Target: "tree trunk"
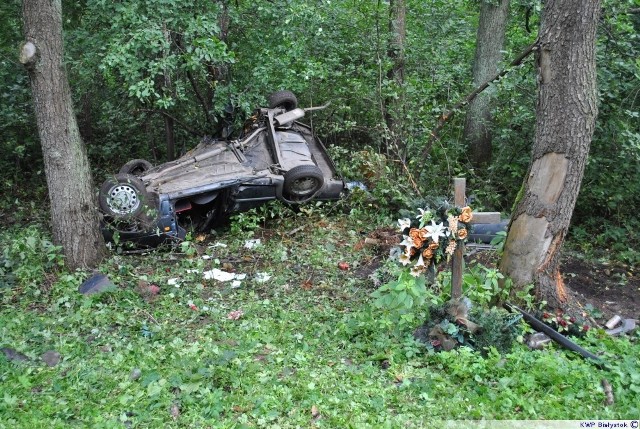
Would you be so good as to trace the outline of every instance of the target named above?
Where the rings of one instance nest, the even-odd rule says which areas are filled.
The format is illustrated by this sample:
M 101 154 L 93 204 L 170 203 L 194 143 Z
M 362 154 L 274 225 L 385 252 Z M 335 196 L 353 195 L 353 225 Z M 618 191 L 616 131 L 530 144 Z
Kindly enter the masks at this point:
M 404 104 L 403 89 L 405 81 L 405 60 L 406 24 L 406 7 L 405 0 L 391 0 L 389 6 L 389 30 L 390 36 L 387 55 L 390 60 L 392 65 L 387 74 L 388 79 L 393 82 L 397 95 L 394 97 L 388 97 L 385 101 L 385 120 L 390 135 L 388 141 L 393 144 L 400 153 L 398 155 L 402 156 L 404 151 L 403 136 L 403 127 L 402 118 L 404 118 L 403 110 Z
M 175 159 L 175 130 L 173 118 L 169 114 L 163 115 L 165 132 L 165 137 L 168 161 L 171 161 Z M 165 68 L 163 73 L 164 77 L 164 83 L 163 92 L 170 93 L 174 99 L 176 95 L 172 83 L 171 75 L 169 69 Z M 163 35 L 167 45 L 163 52 L 163 55 L 166 60 L 170 53 L 170 47 L 172 43 L 171 34 L 167 28 L 166 23 L 163 23 Z M 168 113 L 166 109 L 163 112 Z
M 477 87 L 487 81 L 498 72 L 502 54 L 506 26 L 508 18 L 509 0 L 489 1 L 481 1 L 479 24 L 477 34 L 475 56 L 473 70 L 473 86 Z M 473 164 L 477 166 L 490 163 L 492 157 L 491 114 L 491 101 L 493 97 L 494 89 L 490 87 L 471 101 L 467 109 L 467 114 L 464 129 L 464 136 L 469 146 L 470 157 Z
M 600 4 L 600 0 L 546 0 L 543 10 L 539 35 L 538 68 L 538 93 L 535 140 L 532 151 L 532 163 L 512 219 L 500 267 L 503 273 L 512 278 L 517 288 L 534 282 L 538 299 L 546 301 L 550 307 L 562 307 L 568 299 L 559 270 L 559 256 L 579 191 L 597 115 L 595 40 Z
M 54 242 L 62 246 L 68 268 L 93 268 L 99 263 L 104 253 L 104 242 L 100 233 L 98 212 L 86 150 L 80 136 L 73 110 L 71 95 L 63 63 L 62 13 L 60 0 L 23 0 L 24 33 L 26 41 L 22 46 L 20 59 L 27 69 L 30 77 L 37 123 L 43 154 L 50 201 Z

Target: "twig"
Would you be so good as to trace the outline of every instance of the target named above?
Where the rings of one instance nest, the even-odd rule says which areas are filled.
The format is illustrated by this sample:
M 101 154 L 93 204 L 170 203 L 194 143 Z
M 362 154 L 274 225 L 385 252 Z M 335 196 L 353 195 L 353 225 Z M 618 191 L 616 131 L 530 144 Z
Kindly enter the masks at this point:
M 147 311 L 143 309 L 138 309 L 144 314 L 145 314 L 150 321 L 158 325 L 159 325 L 159 322 Z
M 499 79 L 508 73 L 512 68 L 521 64 L 524 59 L 537 49 L 538 44 L 538 40 L 537 40 L 529 46 L 509 64 L 509 66 L 475 89 L 462 100 L 457 103 L 450 109 L 444 112 L 438 119 L 437 125 L 431 132 L 430 138 L 425 147 L 422 153 L 423 158 L 424 157 L 428 156 L 432 148 L 433 144 L 439 137 L 439 133 L 444 127 L 448 120 L 452 118 L 457 110 L 465 106 L 469 103 L 479 94 L 489 87 L 491 83 Z
M 291 236 L 304 229 L 305 228 L 304 224 L 303 226 L 298 227 L 286 233 L 286 235 Z

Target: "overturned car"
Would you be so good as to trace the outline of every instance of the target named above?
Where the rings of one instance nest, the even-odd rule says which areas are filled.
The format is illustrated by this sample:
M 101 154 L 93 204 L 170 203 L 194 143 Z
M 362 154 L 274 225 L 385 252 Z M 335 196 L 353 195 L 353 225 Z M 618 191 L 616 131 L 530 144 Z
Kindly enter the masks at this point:
M 272 200 L 279 200 L 288 204 L 298 204 L 313 200 L 336 200 L 340 198 L 345 186 L 323 144 L 314 135 L 310 127 L 297 121 L 310 109 L 298 109 L 295 95 L 288 91 L 281 91 L 269 95 L 267 108 L 257 109 L 238 139 L 205 139 L 193 149 L 177 160 L 154 166 L 147 161 L 138 159 L 127 162 L 114 177 L 108 179 L 102 184 L 99 194 L 99 206 L 104 215 L 103 232 L 106 240 L 112 241 L 117 233 L 119 241 L 131 241 L 146 245 L 156 245 L 163 242 L 184 239 L 187 226 L 200 231 L 206 231 L 228 218 L 232 213 L 248 210 Z

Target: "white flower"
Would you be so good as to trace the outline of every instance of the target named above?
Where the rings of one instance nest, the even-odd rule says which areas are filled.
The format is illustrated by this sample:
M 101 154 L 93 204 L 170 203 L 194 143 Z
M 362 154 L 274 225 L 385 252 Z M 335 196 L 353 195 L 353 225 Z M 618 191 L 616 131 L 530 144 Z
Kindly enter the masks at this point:
M 408 249 L 404 252 L 400 254 L 399 258 L 399 262 L 404 266 L 408 265 L 411 261 L 411 259 L 410 248 L 406 248 Z
M 428 231 L 428 235 L 435 243 L 439 243 L 439 237 L 445 237 L 447 232 L 446 226 L 444 227 L 443 223 L 436 224 L 432 219 L 431 221 L 431 225 L 424 228 Z
M 409 218 L 406 218 L 402 219 L 398 219 L 399 231 L 401 232 L 405 230 L 406 228 L 410 228 L 411 224 L 411 220 Z
M 403 236 L 404 240 L 400 243 L 400 246 L 404 246 L 407 248 L 407 252 L 412 246 L 413 248 L 414 243 L 412 238 L 409 236 L 405 235 Z
M 420 221 L 420 228 L 422 228 L 428 221 L 432 220 L 433 216 L 433 214 L 430 210 L 426 210 L 421 208 L 418 209 L 420 213 L 416 218 Z
M 411 268 L 411 275 L 415 277 L 417 277 L 421 274 L 426 271 L 426 266 L 422 255 L 420 255 L 418 260 L 415 265 Z

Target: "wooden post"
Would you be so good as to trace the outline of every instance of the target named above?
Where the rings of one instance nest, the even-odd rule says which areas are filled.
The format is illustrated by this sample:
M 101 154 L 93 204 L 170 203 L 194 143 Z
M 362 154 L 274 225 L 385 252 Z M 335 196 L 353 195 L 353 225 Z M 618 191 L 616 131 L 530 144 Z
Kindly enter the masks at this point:
M 465 247 L 463 243 L 461 243 L 457 246 L 453 256 L 452 265 L 451 296 L 452 300 L 457 300 L 461 298 L 462 294 L 462 278 Z M 453 178 L 454 190 L 454 204 L 458 207 L 464 207 L 465 203 L 465 198 L 466 178 Z

